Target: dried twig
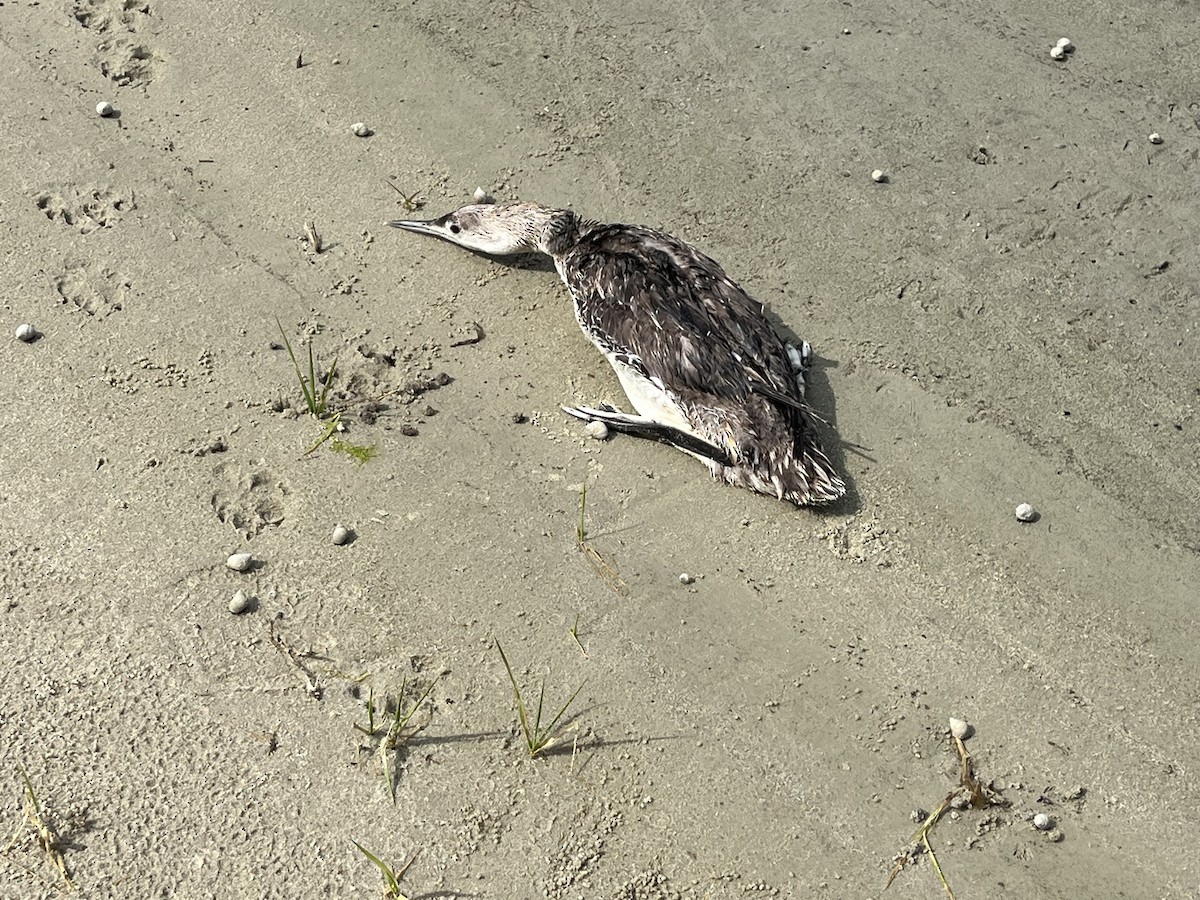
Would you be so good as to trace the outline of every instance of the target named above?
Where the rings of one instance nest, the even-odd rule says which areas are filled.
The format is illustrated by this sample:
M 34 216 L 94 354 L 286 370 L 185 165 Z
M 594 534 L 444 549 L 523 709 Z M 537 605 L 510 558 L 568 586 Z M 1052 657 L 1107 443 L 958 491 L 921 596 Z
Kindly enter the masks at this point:
M 932 813 L 928 814 L 910 840 L 910 845 L 896 857 L 894 866 L 889 875 L 885 888 L 890 887 L 901 871 L 916 860 L 920 853 L 927 854 L 944 891 L 951 900 L 955 900 L 955 895 L 941 867 L 930 841 L 930 835 L 935 825 L 954 803 L 965 795 L 970 805 L 977 810 L 994 805 L 1007 805 L 1006 801 L 994 795 L 975 774 L 971 761 L 972 757 L 961 738 L 956 735 L 951 736 L 960 758 L 960 784 L 944 798 Z
M 306 239 L 310 250 L 315 254 L 319 254 L 324 250 L 322 240 L 315 227 L 315 221 L 308 220 L 304 223 Z
M 64 856 L 59 848 L 60 844 L 58 835 L 42 816 L 41 808 L 31 781 L 23 767 L 18 766 L 18 771 L 24 783 L 23 807 L 27 823 L 32 827 L 37 837 L 37 842 L 45 852 L 47 861 L 58 871 L 66 891 L 74 890 L 75 884 L 69 874 Z M 1 855 L 7 855 L 19 838 L 24 826 L 20 824 Z M 41 878 L 37 873 L 15 860 L 10 860 L 36 877 Z
M 315 699 L 321 699 L 322 691 L 318 676 L 305 664 L 300 654 L 288 646 L 276 629 L 277 622 L 283 617 L 281 613 L 269 622 L 269 639 L 292 663 L 304 676 L 306 681 L 306 691 Z
M 450 347 L 458 347 L 472 345 L 480 343 L 485 338 L 485 333 L 481 325 L 477 322 L 471 322 L 476 334 L 474 337 L 465 338 L 451 343 Z

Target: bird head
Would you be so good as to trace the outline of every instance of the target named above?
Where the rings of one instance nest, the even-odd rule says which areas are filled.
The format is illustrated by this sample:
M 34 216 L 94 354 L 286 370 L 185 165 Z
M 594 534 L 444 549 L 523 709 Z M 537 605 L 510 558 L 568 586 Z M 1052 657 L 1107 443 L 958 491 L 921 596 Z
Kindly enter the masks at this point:
M 490 255 L 506 255 L 536 251 L 548 253 L 547 242 L 562 231 L 564 217 L 574 217 L 569 211 L 554 209 L 531 203 L 516 203 L 504 205 L 484 204 L 468 205 L 431 220 L 398 220 L 387 222 L 390 226 L 437 237 L 471 250 Z

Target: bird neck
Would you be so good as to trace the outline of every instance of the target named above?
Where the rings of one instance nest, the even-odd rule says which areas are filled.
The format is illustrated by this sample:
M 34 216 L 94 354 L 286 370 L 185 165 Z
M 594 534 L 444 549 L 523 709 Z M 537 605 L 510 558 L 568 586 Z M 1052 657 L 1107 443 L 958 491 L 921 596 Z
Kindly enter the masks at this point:
M 572 210 L 545 208 L 539 211 L 538 224 L 534 243 L 537 250 L 552 257 L 560 257 L 578 242 L 580 234 L 580 221 Z

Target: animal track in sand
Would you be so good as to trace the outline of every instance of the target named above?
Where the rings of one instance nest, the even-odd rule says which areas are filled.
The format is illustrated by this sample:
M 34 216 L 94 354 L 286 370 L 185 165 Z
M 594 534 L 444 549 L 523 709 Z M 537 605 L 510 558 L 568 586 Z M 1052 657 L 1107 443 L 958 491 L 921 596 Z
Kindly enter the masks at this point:
M 100 71 L 118 85 L 131 85 L 146 84 L 152 81 L 161 59 L 137 34 L 151 14 L 150 4 L 141 0 L 77 0 L 73 9 L 73 16 L 78 23 L 99 35 L 101 40 L 97 47 Z
M 137 208 L 132 194 L 127 196 L 106 188 L 66 189 L 62 191 L 44 191 L 35 197 L 35 204 L 49 219 L 77 229 L 82 235 L 115 224 L 120 218 L 119 214 Z
M 64 272 L 54 279 L 54 286 L 64 305 L 74 306 L 90 316 L 106 316 L 123 308 L 126 295 L 132 285 L 124 276 L 93 263 L 68 265 Z
M 219 521 L 232 527 L 247 540 L 259 534 L 264 528 L 281 524 L 285 517 L 285 499 L 288 493 L 286 482 L 276 477 L 266 467 L 243 468 L 233 464 L 222 463 L 213 470 L 220 485 L 211 498 L 212 507 Z
M 115 83 L 121 86 L 146 84 L 153 81 L 160 58 L 149 48 L 127 36 L 120 36 L 113 39 L 104 41 L 98 47 L 100 71 Z
M 144 0 L 77 0 L 73 8 L 73 16 L 83 27 L 102 32 L 106 32 L 123 30 L 133 32 L 137 30 L 143 19 L 151 14 L 150 4 Z

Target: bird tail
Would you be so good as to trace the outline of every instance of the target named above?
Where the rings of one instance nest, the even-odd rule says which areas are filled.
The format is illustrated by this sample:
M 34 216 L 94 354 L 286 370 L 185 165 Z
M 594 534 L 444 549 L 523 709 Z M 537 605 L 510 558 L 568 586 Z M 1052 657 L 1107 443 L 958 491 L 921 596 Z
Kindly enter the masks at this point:
M 751 456 L 745 456 L 730 465 L 714 460 L 707 460 L 714 477 L 733 485 L 800 506 L 819 505 L 837 500 L 846 493 L 846 486 L 819 444 L 812 426 L 806 418 L 797 423 L 793 443 L 779 450 L 761 450 Z

